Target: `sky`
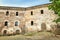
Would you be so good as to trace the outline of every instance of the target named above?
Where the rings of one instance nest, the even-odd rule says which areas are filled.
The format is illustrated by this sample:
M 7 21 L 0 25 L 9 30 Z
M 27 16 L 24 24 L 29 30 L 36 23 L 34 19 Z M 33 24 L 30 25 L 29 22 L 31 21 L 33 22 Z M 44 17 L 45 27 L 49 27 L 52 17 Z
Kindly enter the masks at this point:
M 50 3 L 49 0 L 0 0 L 0 6 L 7 6 L 20 7 L 28 7 L 32 6 L 45 4 Z

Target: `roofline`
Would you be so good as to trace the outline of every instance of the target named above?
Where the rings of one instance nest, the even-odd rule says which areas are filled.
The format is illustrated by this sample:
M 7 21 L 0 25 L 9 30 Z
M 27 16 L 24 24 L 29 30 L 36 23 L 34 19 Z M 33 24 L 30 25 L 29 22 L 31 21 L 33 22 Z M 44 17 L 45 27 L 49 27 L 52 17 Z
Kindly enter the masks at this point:
M 52 3 L 48 3 L 46 4 L 38 5 L 29 7 L 23 8 L 25 7 L 16 7 L 4 6 L 0 6 L 0 9 L 4 9 L 11 10 L 28 10 L 33 8 L 34 9 L 38 7 L 47 6 Z
M 0 6 L 0 9 L 7 10 L 24 10 L 26 8 L 20 7 L 14 7 L 4 6 Z
M 51 4 L 52 3 L 47 3 L 47 4 L 35 5 L 36 6 L 26 7 L 29 8 L 38 6 L 47 5 Z
M 44 7 L 50 5 L 52 3 L 48 3 L 46 4 L 38 5 L 29 7 L 25 8 L 28 10 L 38 8 Z

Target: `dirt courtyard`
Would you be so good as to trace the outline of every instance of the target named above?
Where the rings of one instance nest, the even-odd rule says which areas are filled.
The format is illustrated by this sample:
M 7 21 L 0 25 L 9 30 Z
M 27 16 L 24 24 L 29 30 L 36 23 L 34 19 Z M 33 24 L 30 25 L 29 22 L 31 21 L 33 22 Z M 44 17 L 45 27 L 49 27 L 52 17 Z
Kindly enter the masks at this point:
M 53 36 L 53 33 L 47 32 L 37 32 L 39 33 L 33 32 L 35 33 L 28 33 L 23 35 L 19 35 L 9 36 L 0 36 L 0 40 L 60 40 L 60 35 L 56 36 Z

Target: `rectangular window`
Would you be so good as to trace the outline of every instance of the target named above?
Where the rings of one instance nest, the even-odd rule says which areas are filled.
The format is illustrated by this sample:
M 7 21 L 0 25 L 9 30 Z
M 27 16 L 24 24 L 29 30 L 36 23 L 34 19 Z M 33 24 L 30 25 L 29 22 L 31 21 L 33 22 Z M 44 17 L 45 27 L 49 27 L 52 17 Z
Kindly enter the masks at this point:
M 18 16 L 18 12 L 16 12 L 16 16 Z
M 41 10 L 41 14 L 43 14 L 43 10 Z
M 33 25 L 33 21 L 31 21 L 31 25 Z
M 31 15 L 33 15 L 33 11 L 31 11 Z
M 8 22 L 6 20 L 5 25 L 6 26 L 8 26 Z
M 6 16 L 10 15 L 9 14 L 9 11 L 6 11 Z

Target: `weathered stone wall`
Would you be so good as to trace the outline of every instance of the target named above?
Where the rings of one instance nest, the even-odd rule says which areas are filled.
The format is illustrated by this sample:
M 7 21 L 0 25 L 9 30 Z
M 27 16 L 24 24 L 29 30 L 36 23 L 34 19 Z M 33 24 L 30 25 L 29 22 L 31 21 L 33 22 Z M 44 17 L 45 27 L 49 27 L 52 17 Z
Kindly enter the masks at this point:
M 55 15 L 53 10 L 49 10 L 48 7 L 48 5 L 39 5 L 41 6 L 37 6 L 25 8 L 15 8 L 11 7 L 13 8 L 9 7 L 11 8 L 7 7 L 0 7 L 0 31 L 3 35 L 4 30 L 7 30 L 7 34 L 11 34 L 16 33 L 16 30 L 19 30 L 20 33 L 23 32 L 38 31 L 44 31 L 45 30 L 50 31 L 51 30 L 51 26 L 50 26 L 53 22 L 52 21 L 58 17 L 56 14 Z M 15 22 L 18 21 L 19 23 L 19 25 L 17 26 L 15 26 Z M 8 26 L 4 26 L 6 20 L 7 22 L 8 20 Z M 6 15 L 6 11 L 9 11 L 9 15 L 7 17 Z M 43 10 L 43 14 L 41 14 L 41 10 Z M 33 15 L 31 15 L 31 11 L 33 11 Z M 18 16 L 16 16 L 16 12 L 18 12 Z M 31 25 L 31 21 L 33 21 L 33 25 Z
M 46 24 L 46 30 L 49 31 L 51 30 L 50 24 L 51 26 L 52 21 L 58 17 L 55 13 L 54 15 L 54 11 L 48 9 L 48 6 L 44 6 L 44 7 L 37 8 L 33 9 L 33 8 L 29 10 L 28 9 L 25 13 L 25 18 L 26 22 L 25 20 L 25 25 L 28 31 L 39 31 L 43 30 L 41 24 L 44 23 Z M 34 21 L 34 25 L 32 27 L 31 25 L 31 21 Z M 43 12 L 45 13 L 41 14 L 41 10 L 45 11 Z M 33 11 L 33 15 L 31 15 L 31 11 Z M 44 25 L 44 27 L 45 27 L 45 26 Z
M 11 34 L 12 33 L 17 31 L 15 30 L 20 30 L 21 33 L 21 27 L 25 26 L 24 25 L 25 20 L 24 17 L 24 11 L 12 10 L 1 10 L 0 8 L 0 26 L 1 30 L 0 30 L 3 35 L 3 31 L 6 30 L 7 30 L 7 34 Z M 6 20 L 7 22 L 8 20 L 8 26 L 4 26 Z M 9 15 L 7 17 L 6 15 L 6 11 L 9 11 Z M 15 23 L 17 20 L 19 25 L 17 26 L 15 26 Z M 16 16 L 16 12 L 18 12 L 18 16 Z

